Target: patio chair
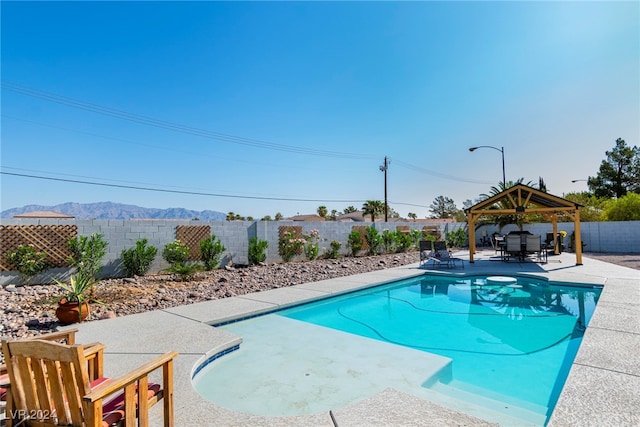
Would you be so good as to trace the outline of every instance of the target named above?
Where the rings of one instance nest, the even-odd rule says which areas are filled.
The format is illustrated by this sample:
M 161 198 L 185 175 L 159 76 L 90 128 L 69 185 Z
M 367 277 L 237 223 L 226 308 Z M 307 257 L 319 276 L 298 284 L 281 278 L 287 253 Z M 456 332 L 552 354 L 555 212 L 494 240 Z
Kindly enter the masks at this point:
M 522 258 L 522 240 L 520 235 L 506 235 L 505 238 L 505 243 L 504 258 L 507 262 L 512 256 L 516 256 L 520 261 Z
M 92 381 L 88 367 L 87 351 L 80 345 L 67 345 L 35 339 L 22 341 L 2 341 L 2 347 L 7 363 L 11 384 L 11 390 L 14 400 L 14 415 L 20 416 L 15 425 L 40 427 L 79 426 L 93 427 L 117 425 L 134 426 L 137 418 L 138 426 L 149 426 L 149 408 L 160 400 L 164 401 L 164 426 L 173 426 L 173 359 L 177 356 L 177 352 L 169 352 L 116 379 L 100 377 Z M 90 354 L 97 360 L 103 360 L 104 345 L 98 344 L 91 347 Z M 149 374 L 157 370 L 162 370 L 162 384 L 149 383 Z
M 537 261 L 542 262 L 542 261 L 546 262 L 546 251 L 542 249 L 541 239 L 541 235 L 526 235 L 525 250 L 525 254 L 532 254 L 536 256 Z
M 13 409 L 13 399 L 11 393 L 11 384 L 9 378 L 9 367 L 3 363 L 0 366 L 0 402 L 4 402 L 4 418 L 6 427 L 11 427 L 12 423 L 11 416 Z M 67 330 L 59 331 L 24 339 L 29 340 L 38 339 L 56 342 L 62 342 L 71 345 L 75 344 L 75 335 L 79 329 L 69 329 Z M 101 361 L 91 359 L 89 368 L 92 375 L 102 375 L 102 368 Z

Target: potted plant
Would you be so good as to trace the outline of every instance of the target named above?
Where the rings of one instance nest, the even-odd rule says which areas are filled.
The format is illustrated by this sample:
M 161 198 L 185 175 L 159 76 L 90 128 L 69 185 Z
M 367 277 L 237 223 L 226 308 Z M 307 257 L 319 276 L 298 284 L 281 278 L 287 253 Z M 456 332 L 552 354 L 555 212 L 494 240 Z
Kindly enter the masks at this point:
M 91 298 L 91 294 L 95 281 L 92 276 L 84 274 L 78 274 L 71 276 L 68 284 L 55 279 L 56 284 L 58 284 L 66 293 L 60 298 L 56 312 L 59 322 L 63 324 L 68 324 L 82 321 L 89 315 L 90 309 L 89 302 Z

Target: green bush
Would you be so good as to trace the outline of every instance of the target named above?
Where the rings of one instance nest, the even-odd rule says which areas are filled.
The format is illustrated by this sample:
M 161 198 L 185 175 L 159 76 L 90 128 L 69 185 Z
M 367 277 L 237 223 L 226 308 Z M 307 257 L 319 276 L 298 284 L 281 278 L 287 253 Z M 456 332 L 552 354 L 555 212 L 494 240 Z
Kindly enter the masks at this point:
M 339 252 L 342 245 L 342 243 L 336 240 L 334 240 L 330 242 L 330 248 L 326 254 L 327 258 L 333 259 L 337 259 L 339 256 Z
M 396 245 L 396 239 L 395 232 L 390 230 L 384 230 L 382 233 L 382 239 L 384 251 L 386 253 L 392 253 L 395 251 Z
M 462 228 L 458 228 L 457 230 L 453 231 L 447 231 L 445 234 L 445 240 L 448 247 L 457 248 L 466 246 L 468 240 L 466 231 Z
M 377 255 L 381 253 L 383 246 L 383 237 L 373 225 L 366 228 L 365 239 L 367 242 L 369 247 L 368 254 L 371 255 Z
M 36 251 L 33 246 L 21 245 L 14 251 L 7 253 L 8 262 L 21 274 L 24 284 L 29 284 L 32 278 L 46 270 L 48 268 L 48 264 L 46 260 L 47 256 L 45 253 Z
M 162 254 L 163 259 L 167 262 L 172 265 L 177 264 L 184 264 L 188 261 L 190 252 L 188 247 L 183 243 L 176 239 L 175 241 L 167 243 L 164 248 Z
M 362 237 L 360 232 L 357 230 L 353 230 L 348 236 L 347 241 L 347 245 L 350 249 L 352 256 L 356 257 L 363 247 Z
M 71 254 L 68 260 L 72 267 L 76 267 L 76 272 L 83 277 L 89 277 L 96 278 L 102 267 L 102 260 L 106 254 L 106 250 L 108 243 L 103 239 L 103 235 L 98 233 L 94 233 L 89 236 L 78 236 L 70 239 L 68 243 L 69 250 Z
M 254 237 L 249 240 L 248 256 L 249 264 L 252 265 L 256 265 L 265 262 L 266 258 L 266 251 L 268 247 L 268 241 L 262 240 L 257 237 Z
M 201 264 L 194 262 L 187 262 L 183 263 L 179 262 L 176 262 L 166 269 L 164 271 L 169 273 L 178 275 L 182 281 L 188 281 L 193 278 L 195 274 L 202 270 Z
M 213 233 L 210 237 L 200 242 L 201 259 L 203 263 L 205 270 L 210 271 L 218 268 L 223 254 L 226 249 Z
M 127 277 L 142 276 L 147 273 L 157 253 L 157 248 L 151 246 L 147 246 L 148 240 L 144 238 L 137 241 L 135 248 L 123 249 L 121 252 L 121 256 L 123 263 L 123 267 Z
M 284 262 L 290 262 L 294 257 L 303 253 L 303 248 L 307 241 L 303 238 L 296 238 L 294 233 L 290 231 L 285 231 L 280 239 L 279 237 L 279 243 L 278 247 L 279 251 L 279 254 Z
M 319 252 L 319 232 L 316 228 L 308 234 L 303 234 L 303 238 L 304 238 L 306 242 L 303 249 L 306 257 L 309 260 L 313 260 L 317 259 Z
M 407 234 L 397 230 L 394 233 L 395 236 L 396 252 L 407 252 L 411 248 L 413 244 L 413 240 L 410 234 Z

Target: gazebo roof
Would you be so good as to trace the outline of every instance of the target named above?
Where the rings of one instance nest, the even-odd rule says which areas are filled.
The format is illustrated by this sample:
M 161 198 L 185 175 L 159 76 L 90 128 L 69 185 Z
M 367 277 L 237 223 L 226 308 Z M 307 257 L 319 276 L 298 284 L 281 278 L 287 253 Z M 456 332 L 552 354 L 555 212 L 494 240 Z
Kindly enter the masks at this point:
M 583 206 L 572 201 L 553 195 L 523 184 L 517 184 L 497 194 L 466 209 L 464 213 L 508 214 L 525 213 L 557 213 L 570 211 L 574 211 Z
M 507 215 L 520 215 L 541 214 L 551 217 L 554 235 L 557 235 L 557 214 L 564 214 L 573 219 L 575 236 L 576 252 L 576 265 L 582 265 L 582 249 L 580 231 L 580 209 L 582 205 L 523 184 L 516 184 L 493 196 L 476 204 L 464 210 L 467 217 L 469 229 L 470 262 L 474 262 L 473 257 L 475 250 L 475 223 L 484 215 L 498 216 Z

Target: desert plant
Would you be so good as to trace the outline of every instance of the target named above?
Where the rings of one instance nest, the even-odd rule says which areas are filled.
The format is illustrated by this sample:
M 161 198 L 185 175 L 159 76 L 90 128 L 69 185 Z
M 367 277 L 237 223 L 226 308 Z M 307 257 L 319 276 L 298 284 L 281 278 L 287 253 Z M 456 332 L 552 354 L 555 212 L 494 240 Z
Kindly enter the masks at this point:
M 48 268 L 48 264 L 46 260 L 47 256 L 45 253 L 36 251 L 36 250 L 33 246 L 25 245 L 21 245 L 14 251 L 7 253 L 7 257 L 9 262 L 20 274 L 25 284 L 29 284 L 32 278 L 46 270 Z
M 394 232 L 395 238 L 396 252 L 407 252 L 411 248 L 413 244 L 413 240 L 410 234 L 404 233 L 398 230 Z
M 185 244 L 178 240 L 174 240 L 174 241 L 167 243 L 164 247 L 162 254 L 163 259 L 167 262 L 172 265 L 177 264 L 184 264 L 188 261 L 189 255 L 189 248 Z
M 135 248 L 123 249 L 121 252 L 121 256 L 123 263 L 123 267 L 127 277 L 140 276 L 144 275 L 149 269 L 157 253 L 157 249 L 153 246 L 147 246 L 148 241 L 145 237 L 144 239 L 137 240 Z
M 164 271 L 176 275 L 180 277 L 181 281 L 188 281 L 192 279 L 194 275 L 203 269 L 202 265 L 197 262 L 187 262 L 183 263 L 179 262 L 175 262 L 169 267 L 162 271 Z
M 204 268 L 208 271 L 216 269 L 219 267 L 221 258 L 223 253 L 226 249 L 222 243 L 212 234 L 210 237 L 200 242 L 201 261 L 203 262 Z
M 334 240 L 330 242 L 330 247 L 326 254 L 327 258 L 333 259 L 337 259 L 339 256 L 339 252 L 342 245 L 342 243 L 336 240 Z
M 317 259 L 319 252 L 319 232 L 316 228 L 308 234 L 303 234 L 303 238 L 304 238 L 306 242 L 304 246 L 304 252 L 307 259 L 312 260 Z
M 445 239 L 448 247 L 458 248 L 462 247 L 466 245 L 468 240 L 466 231 L 462 228 L 459 228 L 453 231 L 447 231 L 445 234 Z
M 98 233 L 94 233 L 89 236 L 78 236 L 70 239 L 68 243 L 68 247 L 71 254 L 68 259 L 69 263 L 76 269 L 77 274 L 83 277 L 90 276 L 88 277 L 96 278 L 102 267 L 102 260 L 106 254 L 106 250 L 108 243 L 104 240 L 104 236 Z
M 365 236 L 365 240 L 367 241 L 369 247 L 368 254 L 371 255 L 376 255 L 380 254 L 383 247 L 383 239 L 381 235 L 377 229 L 373 225 L 366 228 Z
M 409 232 L 412 242 L 412 246 L 417 249 L 419 246 L 419 242 L 422 238 L 423 234 L 421 230 L 414 229 Z
M 268 247 L 268 241 L 262 240 L 257 237 L 254 237 L 249 240 L 248 257 L 249 263 L 252 265 L 256 265 L 262 263 L 266 260 L 266 251 Z
M 64 282 L 54 279 L 55 283 L 64 290 L 64 295 L 62 295 L 60 301 L 63 302 L 83 304 L 84 303 L 91 299 L 91 296 L 95 282 L 95 278 L 89 274 L 78 273 L 71 276 L 68 284 Z
M 296 238 L 294 233 L 291 231 L 286 231 L 279 239 L 279 254 L 284 262 L 290 262 L 294 257 L 303 253 L 303 249 L 306 242 L 305 238 Z
M 362 237 L 360 232 L 357 230 L 352 230 L 347 239 L 347 245 L 350 249 L 352 256 L 356 257 L 363 247 Z
M 395 232 L 390 230 L 384 230 L 382 233 L 382 242 L 385 253 L 391 253 L 395 251 L 396 243 L 396 241 Z

